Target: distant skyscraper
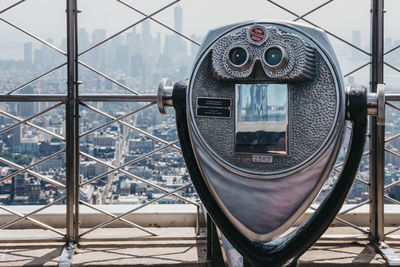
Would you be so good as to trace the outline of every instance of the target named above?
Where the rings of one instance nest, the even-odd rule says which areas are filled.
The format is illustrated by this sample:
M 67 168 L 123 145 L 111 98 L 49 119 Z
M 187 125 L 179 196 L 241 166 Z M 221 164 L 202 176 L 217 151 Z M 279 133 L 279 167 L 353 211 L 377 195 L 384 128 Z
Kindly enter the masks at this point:
M 104 45 L 97 47 L 87 54 L 90 58 L 90 62 L 89 63 L 93 64 L 94 67 L 99 68 L 103 68 L 103 70 L 106 66 L 106 50 L 104 46 Z M 105 40 L 106 38 L 106 30 L 104 29 L 95 29 L 92 33 L 92 43 L 93 45 Z
M 30 42 L 24 44 L 24 63 L 26 67 L 30 67 L 31 66 L 33 62 L 32 51 L 32 43 Z
M 78 34 L 78 47 L 79 51 L 82 51 L 87 49 L 90 45 L 89 35 L 85 28 L 80 28 Z
M 182 37 L 176 34 L 174 36 L 174 53 L 173 53 L 175 57 L 184 54 L 186 58 L 187 55 L 186 44 L 182 38 Z M 182 32 L 183 30 L 183 10 L 180 6 L 176 6 L 174 10 L 174 27 L 178 32 Z
M 173 55 L 175 52 L 175 36 L 171 35 L 166 35 L 165 38 L 163 53 L 169 57 L 173 57 Z
M 150 31 L 150 25 L 149 20 L 146 20 L 142 22 L 142 47 L 145 58 L 148 58 L 152 56 L 152 37 Z
M 122 45 L 123 43 L 123 39 L 121 34 L 118 35 L 111 39 L 111 46 L 116 47 L 118 47 Z
M 40 49 L 35 49 L 34 52 L 34 63 L 35 67 L 42 67 L 43 65 L 43 51 Z
M 64 37 L 61 41 L 61 45 L 60 46 L 61 50 L 66 51 L 67 51 L 67 39 L 65 38 Z
M 131 75 L 134 77 L 140 77 L 144 76 L 146 69 L 146 65 L 141 54 L 136 54 L 131 57 L 130 67 L 131 65 Z
M 95 29 L 94 31 L 93 29 L 92 36 L 92 44 L 96 44 L 104 40 L 105 38 L 106 40 L 106 30 L 104 29 Z
M 181 32 L 182 32 L 183 26 L 183 11 L 181 7 L 180 6 L 176 6 L 174 9 L 174 27 L 176 31 Z
M 153 54 L 156 59 L 158 59 L 161 53 L 161 35 L 159 31 L 156 36 L 153 40 Z
M 129 51 L 129 47 L 125 45 L 123 46 L 118 46 L 116 52 L 116 67 L 128 74 L 129 70 L 130 60 Z
M 10 148 L 12 152 L 20 152 L 21 134 L 21 127 L 20 125 L 9 131 L 8 132 L 8 145 Z
M 60 55 L 55 51 L 46 45 L 42 44 L 41 48 L 43 55 L 43 67 L 46 68 L 50 68 L 54 66 L 54 64 L 59 57 Z M 54 41 L 53 40 L 49 38 L 49 39 L 45 40 L 49 43 L 53 45 L 55 45 Z
M 126 40 L 130 50 L 130 53 L 133 57 L 133 55 L 142 54 L 142 50 L 141 37 L 136 31 L 136 27 L 133 27 L 131 32 L 128 32 L 126 35 Z

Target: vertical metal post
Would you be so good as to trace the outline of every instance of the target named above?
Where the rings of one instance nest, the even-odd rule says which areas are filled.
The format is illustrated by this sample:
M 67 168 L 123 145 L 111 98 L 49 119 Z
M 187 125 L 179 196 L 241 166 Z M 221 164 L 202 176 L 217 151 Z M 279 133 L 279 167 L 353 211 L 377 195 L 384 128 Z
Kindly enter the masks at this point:
M 66 203 L 67 210 L 66 215 L 66 236 L 67 242 L 78 242 L 79 223 L 78 225 L 79 216 L 78 204 L 79 198 L 79 127 L 79 114 L 78 91 L 78 68 L 77 33 L 77 0 L 66 0 L 67 8 L 66 10 L 67 14 L 67 81 L 68 90 L 67 94 L 68 98 L 66 105 L 66 123 L 65 127 L 66 131 Z
M 371 151 L 369 159 L 370 179 L 371 186 L 370 191 L 371 204 L 370 207 L 370 222 L 371 240 L 375 242 L 383 241 L 384 235 L 384 181 L 385 175 L 384 171 L 385 159 L 384 143 L 385 129 L 384 125 L 377 125 L 377 118 L 374 116 L 370 118 L 370 149 Z M 371 0 L 371 55 L 370 84 L 371 92 L 377 92 L 377 85 L 384 83 L 384 0 Z

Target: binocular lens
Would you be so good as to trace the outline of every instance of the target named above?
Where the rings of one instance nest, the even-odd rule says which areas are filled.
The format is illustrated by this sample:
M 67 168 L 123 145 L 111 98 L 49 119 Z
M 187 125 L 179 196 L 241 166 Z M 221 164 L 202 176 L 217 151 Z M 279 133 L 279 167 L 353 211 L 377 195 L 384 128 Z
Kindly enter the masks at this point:
M 265 53 L 265 62 L 270 66 L 278 66 L 281 62 L 283 58 L 283 54 L 281 49 L 277 47 L 272 47 L 268 49 L 267 49 Z
M 241 66 L 247 62 L 248 56 L 247 52 L 244 48 L 240 47 L 233 47 L 229 52 L 229 59 L 231 63 L 235 66 Z

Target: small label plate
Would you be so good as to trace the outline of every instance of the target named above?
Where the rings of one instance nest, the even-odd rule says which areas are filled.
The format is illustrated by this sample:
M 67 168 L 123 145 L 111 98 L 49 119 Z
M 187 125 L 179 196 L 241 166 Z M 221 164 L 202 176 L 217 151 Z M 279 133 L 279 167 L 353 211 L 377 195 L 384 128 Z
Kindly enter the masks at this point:
M 252 160 L 253 162 L 262 163 L 273 163 L 273 156 L 269 155 L 252 155 Z
M 207 107 L 217 107 L 226 108 L 230 108 L 231 104 L 231 103 L 230 99 L 220 98 L 207 98 L 199 97 L 197 100 L 197 104 L 198 106 Z
M 197 109 L 196 116 L 203 117 L 231 118 L 231 99 L 227 98 L 222 98 L 202 97 L 198 97 L 197 100 Z
M 263 44 L 269 36 L 267 35 L 269 34 L 265 27 L 261 25 L 253 25 L 248 31 L 248 41 L 253 44 L 259 46 Z

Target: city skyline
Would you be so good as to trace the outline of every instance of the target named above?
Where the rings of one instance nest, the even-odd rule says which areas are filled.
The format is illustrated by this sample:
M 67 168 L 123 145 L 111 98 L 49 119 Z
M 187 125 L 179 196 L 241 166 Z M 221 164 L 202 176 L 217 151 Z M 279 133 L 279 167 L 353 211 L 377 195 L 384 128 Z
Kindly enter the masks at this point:
M 125 119 L 124 122 L 149 134 L 156 139 L 141 135 L 131 128 L 127 129 L 116 123 L 94 131 L 82 137 L 80 150 L 83 154 L 80 167 L 82 181 L 87 182 L 96 179 L 82 188 L 82 199 L 95 204 L 129 203 L 149 201 L 155 198 L 161 192 L 146 185 L 146 182 L 164 186 L 170 190 L 190 183 L 184 163 L 178 151 L 169 148 L 137 162 L 142 155 L 161 148 L 163 144 L 157 138 L 171 142 L 177 139 L 174 116 L 161 117 L 156 108 L 152 107 Z M 197 46 L 170 31 L 160 31 L 154 22 L 146 20 L 140 24 L 85 54 L 80 57 L 81 61 L 112 78 L 113 82 L 100 76 L 82 65 L 79 66 L 80 94 L 114 94 L 129 93 L 119 83 L 142 94 L 155 94 L 160 79 L 167 76 L 176 82 L 189 77 Z M 12 128 L 16 121 L 11 117 L 25 118 L 49 108 L 55 103 L 4 103 L 0 110 L 13 116 L 0 116 L 0 139 L 1 157 L 17 162 L 26 167 L 63 150 L 64 146 L 60 139 L 23 125 Z M 18 50 L 22 57 L 17 60 L 0 60 L 0 93 L 4 94 L 66 61 L 65 57 L 44 45 L 30 39 L 17 40 Z M 41 203 L 55 199 L 62 194 L 63 190 L 56 190 L 53 184 L 38 179 L 35 175 L 25 175 L 19 174 L 13 179 L 7 179 L 0 186 L 0 202 L 10 204 Z M 91 103 L 91 108 L 81 106 L 80 130 L 82 135 L 111 120 L 143 107 L 139 104 Z M 65 66 L 22 89 L 17 93 L 30 94 L 66 94 L 66 68 Z M 87 49 L 115 33 L 117 28 L 103 27 L 101 23 L 92 28 L 83 20 L 78 29 L 78 36 L 80 51 Z M 56 137 L 65 136 L 65 111 L 62 106 L 34 120 L 35 125 L 51 131 Z M 63 153 L 33 168 L 37 174 L 65 184 L 65 157 Z M 368 56 L 335 41 L 334 46 L 344 73 L 369 60 Z M 196 17 L 191 20 L 184 17 L 191 14 L 186 5 L 172 7 L 168 10 L 174 15 L 167 24 L 178 31 L 188 32 Z M 368 39 L 362 29 L 356 23 L 353 28 L 345 33 L 347 39 L 359 47 L 368 51 Z M 353 86 L 368 86 L 369 80 L 368 67 L 345 79 L 345 84 Z M 388 156 L 387 181 L 392 182 L 400 179 L 400 170 L 395 166 L 400 164 L 397 158 Z M 366 185 L 357 183 L 350 195 L 347 203 L 358 203 L 365 200 Z M 388 134 L 395 134 L 398 130 L 398 118 L 389 112 L 386 117 L 395 123 L 387 127 Z M 101 160 L 113 166 L 128 164 L 119 172 L 108 173 L 108 167 L 92 158 Z M 50 42 L 66 51 L 66 41 L 61 38 L 56 37 Z M 9 176 L 19 168 L 8 167 L 1 168 L 2 178 Z M 364 161 L 359 175 L 365 180 L 369 179 L 367 165 Z M 400 63 L 399 53 L 393 53 L 388 60 L 396 66 Z M 386 50 L 399 43 L 400 37 L 388 39 Z M 191 188 L 182 195 L 198 200 Z M 203 34 L 189 34 L 191 38 L 201 43 Z M 400 145 L 396 140 L 387 145 L 396 150 Z M 0 41 L 1 54 L 10 56 L 7 49 L 1 49 L 4 42 Z M 211 19 L 204 21 L 204 28 L 216 23 Z M 101 110 L 112 117 L 102 116 L 92 110 Z M 400 199 L 400 192 L 393 190 L 392 195 Z M 321 196 L 330 189 L 329 182 L 322 192 Z M 212 17 L 215 12 L 214 8 L 206 15 Z M 168 200 L 172 203 L 180 203 L 178 199 Z M 144 181 L 135 181 L 135 175 Z M 340 160 L 344 159 L 344 153 L 340 153 Z M 130 162 L 136 162 L 131 167 Z

